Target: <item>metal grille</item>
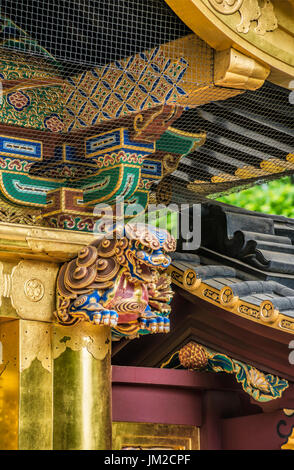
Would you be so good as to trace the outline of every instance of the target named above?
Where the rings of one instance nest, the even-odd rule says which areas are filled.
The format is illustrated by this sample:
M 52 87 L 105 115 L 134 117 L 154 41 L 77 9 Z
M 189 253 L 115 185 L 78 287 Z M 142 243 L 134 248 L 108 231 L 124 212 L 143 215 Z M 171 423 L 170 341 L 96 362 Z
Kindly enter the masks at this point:
M 77 73 L 88 68 L 92 68 L 102 66 L 154 48 L 164 43 L 179 38 L 191 32 L 162 0 L 53 0 L 49 2 L 45 0 L 20 0 L 16 1 L 2 0 L 2 19 L 4 23 L 12 22 L 16 27 L 6 26 L 2 33 L 5 48 L 16 50 L 18 41 L 22 39 L 26 41 L 26 52 L 37 56 L 48 57 L 48 53 L 62 65 L 67 74 Z
M 167 182 L 173 186 L 173 202 L 183 202 L 200 201 L 204 196 L 211 195 L 218 197 L 222 194 L 241 190 L 256 184 L 260 184 L 286 175 L 293 174 L 294 164 L 294 108 L 290 101 L 290 91 L 267 81 L 259 91 L 247 91 L 242 95 L 222 101 L 213 102 L 187 111 L 172 125 L 184 131 L 195 132 L 206 132 L 206 139 L 205 144 L 181 159 L 178 169 L 169 178 Z

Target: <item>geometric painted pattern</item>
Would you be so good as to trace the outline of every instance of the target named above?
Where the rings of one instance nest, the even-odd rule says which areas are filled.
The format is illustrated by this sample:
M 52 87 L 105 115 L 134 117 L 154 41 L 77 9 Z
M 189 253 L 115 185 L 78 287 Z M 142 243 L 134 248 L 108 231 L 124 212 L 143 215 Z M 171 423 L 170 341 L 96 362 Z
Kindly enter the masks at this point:
M 126 116 L 133 112 L 145 110 L 158 105 L 169 103 L 175 103 L 179 97 L 186 94 L 180 83 L 188 67 L 188 63 L 183 57 L 175 60 L 165 56 L 160 48 L 155 48 L 150 51 L 138 54 L 129 58 L 98 68 L 83 73 L 78 76 L 67 79 L 67 84 L 64 91 L 69 96 L 65 99 L 64 122 L 64 130 L 68 132 L 101 122 Z

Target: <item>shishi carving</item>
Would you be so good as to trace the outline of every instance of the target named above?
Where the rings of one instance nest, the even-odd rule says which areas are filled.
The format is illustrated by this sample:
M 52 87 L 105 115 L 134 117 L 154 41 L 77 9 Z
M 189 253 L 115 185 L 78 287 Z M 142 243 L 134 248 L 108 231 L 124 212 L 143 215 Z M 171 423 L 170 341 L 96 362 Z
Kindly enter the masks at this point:
M 170 276 L 164 272 L 171 262 L 171 258 L 167 253 L 175 251 L 176 241 L 167 231 L 142 224 L 133 224 L 129 223 L 122 229 L 117 229 L 108 236 L 95 241 L 90 245 L 80 251 L 77 258 L 63 265 L 58 275 L 57 288 L 58 304 L 55 314 L 59 323 L 66 325 L 72 325 L 82 320 L 101 325 L 108 325 L 112 327 L 115 339 L 123 336 L 132 337 L 146 333 L 169 332 L 169 323 L 170 303 L 173 294 L 170 286 L 171 282 Z

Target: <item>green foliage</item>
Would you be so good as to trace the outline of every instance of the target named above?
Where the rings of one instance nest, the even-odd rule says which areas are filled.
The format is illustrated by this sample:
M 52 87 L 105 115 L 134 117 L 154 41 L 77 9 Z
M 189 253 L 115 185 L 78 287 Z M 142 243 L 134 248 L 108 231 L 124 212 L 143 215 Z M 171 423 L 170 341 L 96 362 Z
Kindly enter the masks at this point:
M 145 215 L 145 220 L 148 224 L 167 230 L 177 239 L 178 221 L 178 212 L 173 211 L 167 208 L 165 209 L 161 209 Z
M 270 214 L 281 215 L 292 218 L 294 218 L 294 185 L 292 182 L 290 177 L 286 177 L 279 180 L 275 180 L 266 184 L 263 184 L 259 186 L 255 186 L 246 190 L 231 194 L 217 199 L 219 201 L 249 210 L 259 212 Z

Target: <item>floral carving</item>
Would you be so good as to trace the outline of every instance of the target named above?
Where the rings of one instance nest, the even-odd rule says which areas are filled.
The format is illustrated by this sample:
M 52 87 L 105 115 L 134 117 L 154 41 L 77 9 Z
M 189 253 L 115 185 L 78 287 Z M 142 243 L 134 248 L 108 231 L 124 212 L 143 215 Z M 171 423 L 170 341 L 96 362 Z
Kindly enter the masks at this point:
M 26 295 L 31 301 L 36 302 L 40 301 L 43 298 L 44 294 L 44 286 L 42 282 L 38 279 L 30 279 L 25 282 L 24 290 Z
M 162 368 L 176 368 L 180 367 L 192 370 L 204 370 L 210 372 L 231 374 L 235 376 L 237 382 L 241 384 L 244 391 L 250 395 L 255 400 L 259 402 L 268 402 L 280 398 L 285 390 L 289 387 L 288 381 L 273 375 L 264 373 L 258 370 L 254 367 L 250 365 L 234 359 L 224 354 L 212 350 L 207 347 L 191 341 L 170 357 L 166 362 L 161 365 Z
M 270 390 L 270 386 L 267 380 L 265 375 L 256 369 L 254 368 L 253 368 L 248 371 L 248 376 L 249 382 L 252 386 L 261 391 L 267 393 L 269 393 Z
M 278 23 L 271 0 L 208 0 L 215 10 L 223 14 L 230 15 L 239 11 L 241 18 L 241 22 L 236 26 L 237 32 L 247 34 L 251 27 L 251 22 L 257 22 L 257 25 L 254 29 L 255 33 L 263 36 L 267 32 L 276 30 L 278 27 Z

